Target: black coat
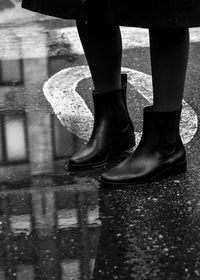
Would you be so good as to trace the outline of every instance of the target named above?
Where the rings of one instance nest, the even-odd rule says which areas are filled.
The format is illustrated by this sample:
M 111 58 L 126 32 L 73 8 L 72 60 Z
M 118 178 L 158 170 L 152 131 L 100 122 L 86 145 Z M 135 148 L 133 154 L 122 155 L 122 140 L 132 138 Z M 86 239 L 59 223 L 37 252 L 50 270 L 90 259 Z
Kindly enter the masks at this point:
M 78 19 L 109 23 L 118 25 L 142 27 L 148 28 L 155 27 L 189 27 L 200 26 L 200 0 L 122 0 L 22 0 L 22 7 L 33 11 L 66 19 Z

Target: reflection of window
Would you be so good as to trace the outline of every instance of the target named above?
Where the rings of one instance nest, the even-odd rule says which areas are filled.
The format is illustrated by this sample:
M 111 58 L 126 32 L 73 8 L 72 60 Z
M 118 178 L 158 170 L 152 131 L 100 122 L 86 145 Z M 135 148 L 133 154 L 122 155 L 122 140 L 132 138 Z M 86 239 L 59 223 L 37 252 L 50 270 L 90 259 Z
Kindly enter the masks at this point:
M 17 113 L 18 114 L 4 115 L 0 115 L 1 124 L 0 135 L 0 145 L 0 161 L 3 163 L 9 163 L 26 161 L 28 159 L 26 135 L 25 122 L 25 116 L 26 115 Z
M 2 60 L 4 61 L 0 61 L 0 84 L 3 85 L 15 85 L 22 84 L 23 78 L 23 72 L 22 65 L 23 65 L 21 60 Z
M 55 115 L 54 114 L 53 124 L 54 130 L 53 128 L 54 133 L 53 138 L 54 136 L 54 157 L 57 158 L 61 158 L 67 155 L 70 155 L 75 149 L 80 141 L 78 137 L 70 132 L 63 126 Z
M 61 262 L 62 272 L 62 280 L 67 279 L 79 279 L 83 278 L 81 277 L 80 266 L 81 268 L 80 260 L 78 259 L 66 259 Z
M 22 280 L 27 279 L 32 280 L 36 279 L 35 276 L 34 270 L 34 266 L 29 264 L 21 264 L 17 266 L 17 275 L 16 279 L 18 280 Z
M 3 152 L 3 142 L 2 129 L 2 125 L 0 125 L 0 145 L 1 143 L 0 148 L 0 162 L 3 162 L 3 157 L 4 159 Z

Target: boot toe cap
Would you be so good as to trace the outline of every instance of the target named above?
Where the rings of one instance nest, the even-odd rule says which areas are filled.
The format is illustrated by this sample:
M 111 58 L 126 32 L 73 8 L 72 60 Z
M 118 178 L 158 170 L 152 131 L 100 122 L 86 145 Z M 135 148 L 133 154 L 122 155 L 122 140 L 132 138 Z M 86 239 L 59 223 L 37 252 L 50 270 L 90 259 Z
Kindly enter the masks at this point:
M 148 178 L 151 172 L 150 171 L 151 168 L 145 168 L 144 164 L 138 165 L 140 164 L 136 164 L 136 161 L 132 161 L 132 160 L 131 156 L 118 165 L 107 172 L 103 173 L 99 179 L 100 182 L 104 185 L 108 185 L 113 186 L 111 185 L 122 186 L 127 186 L 140 184 L 145 182 L 148 181 Z
M 105 159 L 94 155 L 92 154 L 88 154 L 90 155 L 86 155 L 78 156 L 80 155 L 75 155 L 71 158 L 70 159 L 68 163 L 68 170 L 71 169 L 71 170 L 74 169 L 88 168 L 101 166 L 101 165 L 105 164 Z
M 102 174 L 99 178 L 100 183 L 104 184 L 105 185 L 122 185 L 126 183 L 127 179 L 127 178 L 126 174 L 124 174 L 120 172 L 117 172 L 119 171 L 115 169 L 117 168 L 114 168 L 109 171 Z

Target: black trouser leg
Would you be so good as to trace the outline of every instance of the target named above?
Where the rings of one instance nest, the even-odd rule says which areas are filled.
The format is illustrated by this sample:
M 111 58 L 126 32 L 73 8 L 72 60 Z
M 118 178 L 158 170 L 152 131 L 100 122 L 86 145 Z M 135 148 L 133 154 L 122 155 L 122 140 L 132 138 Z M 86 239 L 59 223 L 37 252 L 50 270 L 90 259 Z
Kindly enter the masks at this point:
M 86 57 L 91 73 L 94 85 L 94 87 L 97 92 L 107 92 L 116 90 L 121 88 L 121 67 L 122 47 L 121 34 L 119 26 L 110 25 L 104 24 L 86 23 L 82 21 L 77 21 L 77 26 L 80 38 Z
M 172 111 L 179 110 L 182 103 L 188 58 L 189 48 L 189 32 L 188 28 L 170 28 L 163 29 L 150 29 L 150 50 L 151 56 L 152 76 L 153 84 L 154 106 L 154 110 L 159 111 Z

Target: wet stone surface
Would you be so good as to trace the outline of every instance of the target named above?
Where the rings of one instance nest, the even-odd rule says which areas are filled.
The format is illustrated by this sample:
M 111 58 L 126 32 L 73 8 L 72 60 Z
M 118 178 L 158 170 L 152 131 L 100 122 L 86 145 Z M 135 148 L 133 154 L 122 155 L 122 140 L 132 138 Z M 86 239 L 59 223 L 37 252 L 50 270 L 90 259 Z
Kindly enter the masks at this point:
M 195 280 L 200 278 L 200 192 L 199 129 L 186 146 L 188 161 L 188 173 L 154 183 L 122 189 L 102 189 L 98 182 L 99 175 L 127 156 L 127 154 L 121 154 L 106 166 L 76 173 L 66 172 L 67 159 L 86 141 L 62 125 L 45 96 L 43 90 L 44 82 L 61 70 L 87 64 L 84 55 L 73 52 L 68 40 L 65 45 L 58 35 L 60 30 L 67 27 L 67 23 L 47 19 L 32 26 L 28 23 L 24 33 L 15 26 L 2 28 L 3 33 L 8 35 L 9 46 L 6 40 L 1 42 L 0 93 L 0 280 L 9 279 L 29 280 L 33 279 L 42 280 L 91 280 L 115 279 L 160 280 Z M 192 44 L 186 86 L 185 99 L 199 117 L 200 110 L 198 106 L 200 78 L 199 73 L 199 42 Z M 123 56 L 123 66 L 132 68 L 150 75 L 149 52 L 148 47 L 125 49 Z M 136 127 L 136 131 L 141 132 L 142 122 L 142 109 L 149 102 L 129 83 L 128 94 L 129 110 Z M 84 100 L 90 111 L 94 112 L 91 97 L 92 83 L 91 78 L 86 77 L 78 83 L 76 90 Z M 39 37 L 40 46 L 35 46 L 36 53 L 27 51 L 35 48 L 28 31 L 34 30 L 34 38 L 41 35 L 41 27 L 43 34 L 50 34 L 46 37 Z M 13 44 L 12 35 L 12 30 L 16 31 L 20 38 L 26 38 L 19 44 Z M 10 55 L 5 49 L 10 47 Z

